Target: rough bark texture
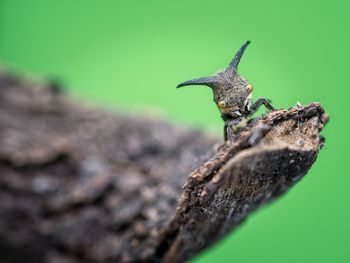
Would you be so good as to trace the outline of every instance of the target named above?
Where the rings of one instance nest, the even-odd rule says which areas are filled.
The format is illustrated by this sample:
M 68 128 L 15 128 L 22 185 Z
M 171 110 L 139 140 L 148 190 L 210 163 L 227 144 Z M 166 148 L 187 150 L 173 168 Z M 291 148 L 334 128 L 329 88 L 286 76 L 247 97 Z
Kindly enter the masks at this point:
M 248 123 L 247 127 L 241 130 L 234 143 L 227 143 L 215 148 L 219 141 L 198 131 L 178 127 L 148 116 L 126 116 L 101 111 L 73 103 L 62 96 L 56 86 L 39 87 L 7 74 L 0 74 L 0 262 L 46 262 L 50 263 L 101 262 L 183 262 L 212 244 L 240 224 L 251 211 L 282 194 L 303 177 L 316 159 L 320 146 L 324 143 L 319 133 L 327 119 L 321 106 L 315 102 L 307 106 L 276 111 Z

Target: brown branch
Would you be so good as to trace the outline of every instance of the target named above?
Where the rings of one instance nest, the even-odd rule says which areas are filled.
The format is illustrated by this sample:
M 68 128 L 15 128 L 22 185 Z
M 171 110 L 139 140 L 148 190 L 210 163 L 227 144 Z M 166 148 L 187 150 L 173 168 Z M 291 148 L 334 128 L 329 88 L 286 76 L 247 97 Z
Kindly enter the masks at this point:
M 239 134 L 235 142 L 224 144 L 216 151 L 213 146 L 219 141 L 198 131 L 178 127 L 148 116 L 135 117 L 108 113 L 72 103 L 57 92 L 57 87 L 37 87 L 7 74 L 0 75 L 0 262 L 183 262 L 212 244 L 240 224 L 251 211 L 284 193 L 304 176 L 315 160 L 323 140 L 319 134 L 327 119 L 321 106 L 316 103 L 306 106 L 276 111 L 250 122 Z

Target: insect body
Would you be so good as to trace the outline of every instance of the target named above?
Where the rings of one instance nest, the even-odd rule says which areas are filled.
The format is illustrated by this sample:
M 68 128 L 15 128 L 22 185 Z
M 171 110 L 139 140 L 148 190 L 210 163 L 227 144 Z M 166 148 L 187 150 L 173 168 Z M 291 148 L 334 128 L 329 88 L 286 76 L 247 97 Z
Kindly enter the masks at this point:
M 267 99 L 263 98 L 258 99 L 255 103 L 252 103 L 252 96 L 253 86 L 240 76 L 237 71 L 240 60 L 245 50 L 250 43 L 250 41 L 246 41 L 237 52 L 227 68 L 213 76 L 198 78 L 186 81 L 177 85 L 177 88 L 190 85 L 205 85 L 209 87 L 213 90 L 214 100 L 218 107 L 221 113 L 221 116 L 225 123 L 224 132 L 224 136 L 225 140 L 233 140 L 234 137 L 233 128 L 239 124 L 242 120 L 257 111 L 260 106 L 263 105 L 270 110 L 274 110 L 274 109 Z

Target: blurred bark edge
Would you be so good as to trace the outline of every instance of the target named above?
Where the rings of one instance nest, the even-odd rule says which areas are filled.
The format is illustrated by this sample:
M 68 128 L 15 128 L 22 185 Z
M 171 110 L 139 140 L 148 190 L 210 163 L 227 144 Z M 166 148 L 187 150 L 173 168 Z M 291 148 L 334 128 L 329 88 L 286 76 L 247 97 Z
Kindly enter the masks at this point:
M 284 193 L 304 176 L 315 161 L 324 140 L 319 134 L 327 120 L 322 107 L 317 103 L 276 111 L 251 121 L 240 131 L 236 141 L 218 146 L 218 140 L 199 131 L 177 126 L 148 115 L 138 116 L 106 112 L 73 102 L 65 97 L 57 85 L 46 85 L 35 84 L 7 73 L 0 73 L 0 262 L 41 262 L 58 263 L 87 262 L 184 262 L 219 240 L 243 221 L 251 211 Z

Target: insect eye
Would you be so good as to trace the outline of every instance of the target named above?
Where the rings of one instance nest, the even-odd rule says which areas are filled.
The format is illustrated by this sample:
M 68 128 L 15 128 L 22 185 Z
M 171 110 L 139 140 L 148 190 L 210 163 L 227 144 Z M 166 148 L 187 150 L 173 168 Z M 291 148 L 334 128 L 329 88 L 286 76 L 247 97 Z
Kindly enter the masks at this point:
M 247 90 L 250 92 L 254 91 L 253 90 L 253 85 L 249 84 L 247 86 Z
M 218 103 L 218 107 L 222 109 L 226 107 L 226 103 L 223 101 L 219 101 Z

